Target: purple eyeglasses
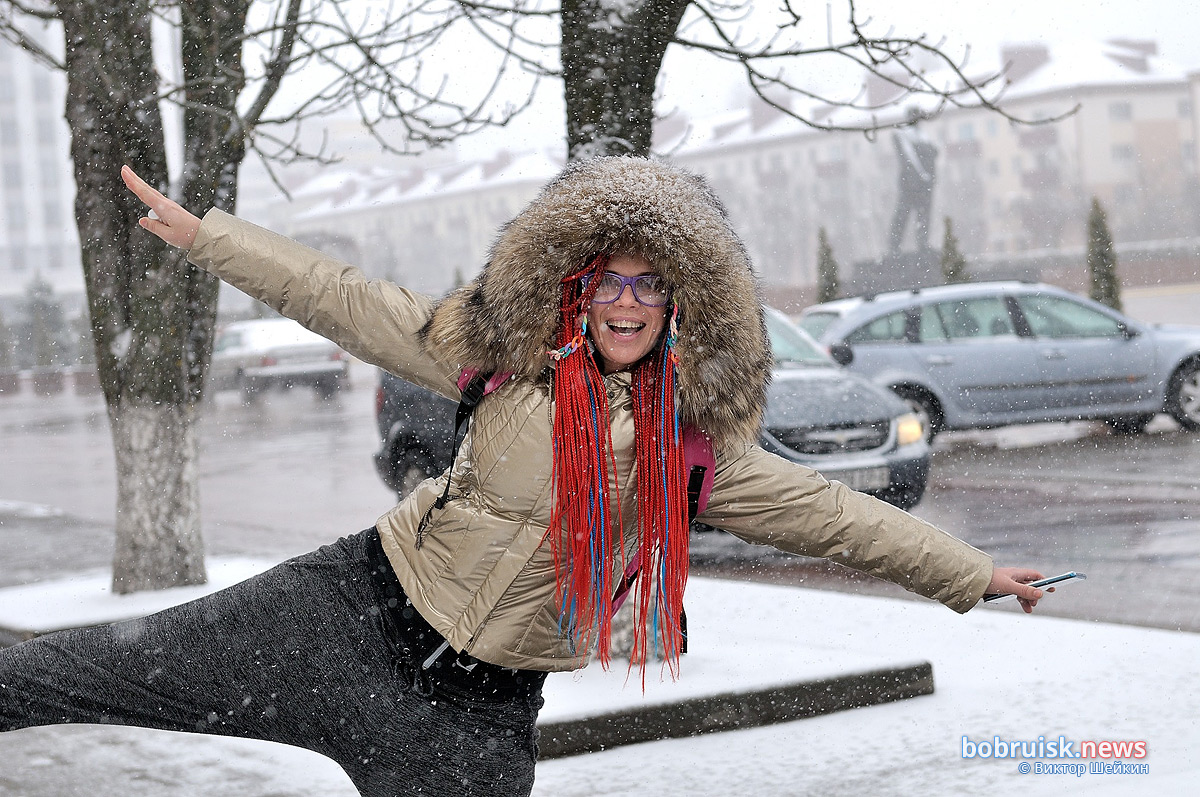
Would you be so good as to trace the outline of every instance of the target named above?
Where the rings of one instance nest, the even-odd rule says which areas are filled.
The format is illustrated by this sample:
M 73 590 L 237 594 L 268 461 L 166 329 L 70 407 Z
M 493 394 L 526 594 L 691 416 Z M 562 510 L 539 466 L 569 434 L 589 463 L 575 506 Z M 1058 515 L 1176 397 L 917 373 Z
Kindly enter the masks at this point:
M 665 280 L 657 275 L 642 275 L 634 277 L 626 277 L 609 272 L 602 277 L 594 295 L 592 301 L 601 304 L 607 304 L 616 301 L 623 292 L 626 286 L 630 286 L 634 297 L 640 304 L 649 307 L 659 307 L 664 305 L 670 300 L 670 291 Z M 583 276 L 582 283 L 585 292 L 590 284 L 593 274 Z

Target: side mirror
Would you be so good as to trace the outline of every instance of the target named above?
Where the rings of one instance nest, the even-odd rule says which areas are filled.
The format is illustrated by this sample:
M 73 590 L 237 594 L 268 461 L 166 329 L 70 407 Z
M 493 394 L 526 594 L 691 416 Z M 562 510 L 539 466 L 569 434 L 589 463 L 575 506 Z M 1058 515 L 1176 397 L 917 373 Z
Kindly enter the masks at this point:
M 1130 340 L 1134 339 L 1140 334 L 1138 330 L 1129 326 L 1123 322 L 1119 322 L 1118 326 L 1125 339 Z
M 853 362 L 854 354 L 852 347 L 844 342 L 840 342 L 832 345 L 828 351 L 832 359 L 841 366 L 848 366 Z

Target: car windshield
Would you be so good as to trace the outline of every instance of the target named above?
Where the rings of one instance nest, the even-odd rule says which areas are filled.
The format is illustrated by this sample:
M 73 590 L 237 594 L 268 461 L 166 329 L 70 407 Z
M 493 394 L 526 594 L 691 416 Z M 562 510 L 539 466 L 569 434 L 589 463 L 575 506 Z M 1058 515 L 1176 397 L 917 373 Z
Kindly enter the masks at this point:
M 819 339 L 824 332 L 832 322 L 838 318 L 838 314 L 833 312 L 824 312 L 818 311 L 805 314 L 797 323 L 801 328 L 815 339 Z
M 777 311 L 767 307 L 766 318 L 767 330 L 770 338 L 776 366 L 830 366 L 832 362 L 807 333 L 794 325 Z

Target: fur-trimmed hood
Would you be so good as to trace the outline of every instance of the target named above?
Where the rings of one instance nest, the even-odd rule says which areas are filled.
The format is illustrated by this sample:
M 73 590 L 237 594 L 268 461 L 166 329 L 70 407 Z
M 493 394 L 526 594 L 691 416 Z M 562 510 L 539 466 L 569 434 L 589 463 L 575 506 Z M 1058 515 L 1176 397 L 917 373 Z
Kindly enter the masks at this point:
M 549 366 L 547 351 L 556 347 L 561 280 L 599 253 L 642 255 L 670 282 L 679 311 L 677 398 L 681 421 L 706 431 L 717 445 L 757 439 L 772 362 L 757 286 L 745 248 L 729 224 L 725 210 L 708 185 L 697 175 L 657 162 L 631 157 L 606 157 L 573 163 L 541 191 L 536 199 L 501 230 L 480 277 L 441 300 L 423 332 L 425 346 L 439 358 L 489 372 L 509 372 L 535 378 Z

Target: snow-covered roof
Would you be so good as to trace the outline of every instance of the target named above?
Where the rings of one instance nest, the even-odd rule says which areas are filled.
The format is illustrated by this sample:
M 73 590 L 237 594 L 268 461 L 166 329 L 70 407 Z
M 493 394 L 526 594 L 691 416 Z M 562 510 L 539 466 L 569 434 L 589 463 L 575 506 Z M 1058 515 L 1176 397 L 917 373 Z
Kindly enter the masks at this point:
M 1123 87 L 1178 84 L 1187 81 L 1186 69 L 1157 56 L 1157 49 L 1152 42 L 1121 40 L 1112 40 L 1102 43 L 1075 41 L 1047 46 L 1048 60 L 1028 74 L 1013 82 L 1004 94 L 1008 100 L 1103 86 L 1119 86 Z
M 364 208 L 424 201 L 525 182 L 545 182 L 561 170 L 562 165 L 544 151 L 518 152 L 502 151 L 488 158 L 428 166 L 417 165 L 404 170 L 328 171 L 302 186 L 296 193 L 311 197 L 325 195 L 296 218 L 308 219 L 356 211 Z
M 1187 70 L 1158 56 L 1156 44 L 1152 41 L 1115 39 L 1103 42 L 1083 41 L 1015 43 L 1004 45 L 988 58 L 973 59 L 965 71 L 977 83 L 1003 71 L 1005 75 L 984 92 L 989 98 L 999 95 L 1002 104 L 1073 93 L 1104 87 L 1181 86 L 1188 78 Z M 752 97 L 746 107 L 706 118 L 673 117 L 656 132 L 655 149 L 684 156 L 717 147 L 727 147 L 808 135 L 819 135 L 823 133 Z M 939 109 L 938 98 L 926 95 L 911 95 L 873 113 L 862 110 L 819 105 L 791 106 L 796 112 L 829 126 L 858 128 L 902 122 L 912 108 L 931 114 Z M 949 69 L 929 72 L 924 77 L 933 85 L 949 89 L 963 85 L 960 78 Z M 871 87 L 867 86 L 863 96 L 870 96 Z

